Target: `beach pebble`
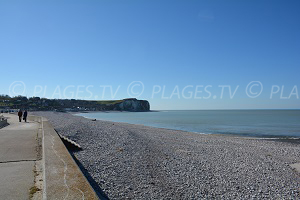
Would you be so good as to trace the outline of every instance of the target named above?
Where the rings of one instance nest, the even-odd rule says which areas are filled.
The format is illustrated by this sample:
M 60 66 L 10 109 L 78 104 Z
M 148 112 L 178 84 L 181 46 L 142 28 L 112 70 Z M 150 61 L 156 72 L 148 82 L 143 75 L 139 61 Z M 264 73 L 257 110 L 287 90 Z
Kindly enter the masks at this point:
M 67 113 L 51 112 L 37 112 L 34 114 L 46 117 L 52 124 L 58 133 L 71 139 L 78 143 L 84 149 L 73 153 L 82 165 L 83 171 L 92 184 L 96 183 L 99 187 L 94 187 L 97 191 L 100 187 L 107 195 L 111 199 L 263 199 L 300 199 L 300 175 L 291 168 L 289 164 L 300 162 L 300 147 L 297 143 L 282 142 L 278 140 L 267 140 L 252 138 L 236 137 L 224 135 L 210 135 L 190 133 L 182 131 L 170 130 L 130 124 L 104 121 L 100 120 L 94 121 Z M 92 182 L 89 177 L 93 178 Z

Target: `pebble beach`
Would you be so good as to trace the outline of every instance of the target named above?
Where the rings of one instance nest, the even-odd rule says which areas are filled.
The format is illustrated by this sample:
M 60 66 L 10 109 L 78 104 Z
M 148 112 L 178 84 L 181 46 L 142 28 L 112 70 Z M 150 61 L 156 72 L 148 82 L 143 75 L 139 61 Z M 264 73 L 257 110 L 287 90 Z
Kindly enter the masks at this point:
M 100 189 L 111 199 L 264 199 L 300 199 L 300 174 L 289 165 L 295 163 L 300 163 L 300 144 L 295 140 L 271 139 L 240 137 L 225 135 L 201 134 L 122 123 L 97 120 L 95 121 L 68 113 L 54 112 L 36 112 L 32 114 L 46 117 L 58 133 L 76 142 L 82 147 L 82 151 L 75 151 L 71 153 L 78 161 L 82 170 L 96 190 Z

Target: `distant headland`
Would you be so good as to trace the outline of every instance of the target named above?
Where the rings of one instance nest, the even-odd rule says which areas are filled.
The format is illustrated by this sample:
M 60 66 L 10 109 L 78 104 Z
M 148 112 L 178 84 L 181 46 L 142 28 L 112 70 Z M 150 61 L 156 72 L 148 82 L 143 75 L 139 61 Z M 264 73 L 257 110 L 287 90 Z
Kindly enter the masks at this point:
M 135 98 L 128 98 L 120 100 L 88 100 L 66 99 L 51 99 L 36 97 L 32 97 L 28 98 L 24 96 L 11 97 L 7 95 L 0 95 L 0 111 L 4 112 L 6 111 L 18 109 L 25 109 L 35 111 L 71 111 L 75 112 L 86 111 L 124 111 L 141 112 L 150 111 L 150 103 L 146 100 L 139 100 Z

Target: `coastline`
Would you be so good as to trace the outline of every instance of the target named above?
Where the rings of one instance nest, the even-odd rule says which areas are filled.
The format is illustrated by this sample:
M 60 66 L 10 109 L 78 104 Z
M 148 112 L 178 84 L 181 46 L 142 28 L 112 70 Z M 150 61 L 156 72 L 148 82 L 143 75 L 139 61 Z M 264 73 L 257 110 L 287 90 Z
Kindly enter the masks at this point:
M 284 135 L 269 134 L 249 133 L 223 133 L 205 132 L 201 131 L 201 132 L 197 131 L 193 131 L 184 129 L 179 129 L 161 126 L 144 124 L 139 124 L 128 122 L 117 121 L 102 119 L 97 119 L 97 118 L 80 115 L 80 114 L 89 113 L 123 113 L 121 112 L 130 113 L 132 112 L 128 111 L 88 111 L 86 112 L 71 112 L 70 114 L 88 119 L 95 120 L 106 121 L 104 122 L 121 123 L 135 125 L 140 125 L 148 127 L 166 129 L 172 131 L 180 131 L 198 134 L 215 135 L 221 135 L 232 137 L 253 138 L 260 139 L 273 140 L 271 139 L 278 140 L 282 140 L 287 141 L 291 140 L 294 142 L 298 139 L 300 144 L 300 136 Z M 163 111 L 146 111 L 149 112 L 165 112 Z M 215 110 L 218 111 L 220 110 Z
M 197 134 L 189 132 L 122 123 L 99 120 L 95 121 L 79 116 L 75 116 L 68 113 L 36 112 L 35 115 L 42 115 L 48 119 L 59 133 L 77 142 L 83 147 L 83 151 L 72 152 L 75 158 L 81 163 L 81 167 L 87 177 L 101 188 L 111 199 L 130 198 L 136 199 L 143 198 L 189 198 L 231 198 L 235 199 L 256 197 L 261 198 L 300 198 L 300 176 L 289 164 L 300 162 L 300 148 L 298 143 L 284 142 L 279 140 L 251 138 L 212 134 Z
M 173 131 L 178 131 L 192 134 L 207 135 L 211 135 L 228 137 L 239 138 L 249 139 L 268 140 L 281 140 L 285 142 L 291 142 L 295 143 L 295 141 L 300 144 L 300 137 L 286 136 L 268 135 L 264 135 L 265 137 L 260 136 L 256 135 L 238 134 L 234 134 L 210 133 L 198 132 L 194 132 L 183 130 L 168 128 L 162 128 L 148 125 L 138 124 L 123 122 L 118 122 L 101 119 L 95 119 L 98 121 L 106 122 L 111 123 L 115 123 L 127 125 L 141 126 L 158 129 Z M 71 114 L 75 116 L 81 117 L 89 120 L 93 120 L 96 118 L 91 118 L 70 113 Z

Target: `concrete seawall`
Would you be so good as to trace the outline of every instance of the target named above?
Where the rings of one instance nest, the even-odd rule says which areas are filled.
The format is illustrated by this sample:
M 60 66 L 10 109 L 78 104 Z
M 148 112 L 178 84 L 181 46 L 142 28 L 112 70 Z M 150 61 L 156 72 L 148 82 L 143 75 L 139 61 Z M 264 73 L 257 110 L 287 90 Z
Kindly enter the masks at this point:
M 35 116 L 29 116 L 29 120 L 35 121 L 39 123 L 39 131 L 41 131 L 42 139 L 42 146 L 43 158 L 42 162 L 43 168 L 43 199 L 92 199 L 99 199 L 95 192 L 75 162 L 63 143 L 61 139 L 46 118 L 39 117 Z

